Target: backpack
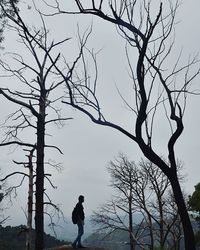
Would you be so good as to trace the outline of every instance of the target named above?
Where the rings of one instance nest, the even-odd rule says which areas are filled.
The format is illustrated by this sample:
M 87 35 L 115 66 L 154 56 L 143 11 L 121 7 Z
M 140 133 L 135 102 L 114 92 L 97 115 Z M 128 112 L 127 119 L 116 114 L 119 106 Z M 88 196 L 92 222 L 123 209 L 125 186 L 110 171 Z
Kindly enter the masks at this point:
M 78 214 L 77 207 L 74 207 L 73 211 L 72 212 L 72 220 L 73 224 L 77 224 L 78 220 Z

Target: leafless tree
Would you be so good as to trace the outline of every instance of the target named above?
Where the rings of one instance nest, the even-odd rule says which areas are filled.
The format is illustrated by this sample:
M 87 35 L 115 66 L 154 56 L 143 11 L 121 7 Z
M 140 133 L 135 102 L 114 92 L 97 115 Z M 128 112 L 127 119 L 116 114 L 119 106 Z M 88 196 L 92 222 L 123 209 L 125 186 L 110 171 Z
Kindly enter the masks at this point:
M 93 213 L 92 220 L 100 229 L 109 233 L 116 230 L 128 231 L 130 238 L 130 249 L 135 249 L 136 245 L 144 248 L 153 249 L 158 246 L 164 249 L 179 249 L 176 244 L 180 243 L 181 238 L 179 237 L 182 233 L 182 229 L 177 207 L 174 201 L 174 197 L 170 191 L 169 181 L 164 173 L 150 162 L 142 160 L 137 166 L 134 161 L 129 161 L 125 155 L 121 154 L 115 161 L 111 161 L 108 168 L 111 178 L 111 185 L 116 192 L 111 201 L 107 202 L 100 207 L 98 211 Z M 142 215 L 142 219 L 141 223 L 135 223 L 133 218 L 138 216 L 138 214 Z M 173 240 L 176 238 L 176 242 Z M 172 237 L 174 234 L 174 239 Z
M 0 180 L 2 184 L 3 183 L 11 178 L 21 176 L 21 178 L 17 178 L 20 180 L 14 185 L 9 185 L 9 187 L 5 188 L 4 196 L 9 198 L 11 203 L 13 199 L 13 194 L 16 199 L 20 188 L 22 188 L 26 178 L 28 181 L 28 185 L 27 206 L 27 210 L 28 211 L 24 210 L 25 216 L 26 214 L 27 223 L 26 227 L 22 227 L 22 231 L 21 232 L 26 234 L 26 250 L 33 250 L 33 239 L 32 235 L 33 227 L 33 222 L 32 222 L 35 209 L 34 208 L 35 179 L 36 177 L 35 165 L 36 163 L 34 159 L 35 158 L 34 153 L 36 147 L 32 148 L 34 149 L 23 150 L 28 152 L 27 156 L 28 160 L 26 161 L 18 161 L 12 160 L 16 165 L 24 168 L 19 171 L 15 171 L 7 175 Z M 63 219 L 63 214 L 59 207 L 51 201 L 50 197 L 46 190 L 44 190 L 45 197 L 47 197 L 47 201 L 44 200 L 45 211 L 44 213 L 49 216 L 51 223 L 51 227 L 55 235 L 57 234 L 54 229 L 55 225 L 54 219 L 56 215 L 58 220 L 61 216 Z M 45 173 L 44 177 L 52 188 L 57 189 L 50 180 L 51 174 Z M 51 206 L 53 209 L 49 210 Z
M 33 166 L 33 162 L 34 152 L 36 148 L 34 146 L 34 148 L 30 150 L 26 150 L 24 151 L 28 151 L 28 161 L 22 162 L 12 161 L 17 165 L 19 165 L 29 170 L 27 174 L 23 169 L 20 171 L 15 171 L 7 175 L 3 178 L 0 180 L 2 183 L 9 179 L 9 178 L 18 176 L 20 175 L 22 179 L 19 182 L 19 184 L 13 186 L 9 186 L 6 190 L 5 192 L 5 196 L 9 196 L 11 201 L 12 201 L 12 195 L 14 191 L 15 195 L 17 194 L 17 189 L 21 187 L 23 185 L 25 178 L 28 178 L 28 189 L 27 208 L 28 206 L 27 213 L 27 226 L 22 231 L 26 233 L 26 250 L 31 250 L 32 248 L 32 231 L 33 227 L 32 223 L 33 213 L 33 204 L 34 198 L 33 200 L 34 190 L 34 179 L 35 175 L 34 173 L 35 171 Z
M 110 163 L 108 167 L 108 172 L 110 173 L 111 179 L 111 186 L 121 194 L 116 199 L 111 202 L 110 207 L 112 208 L 110 211 L 113 211 L 113 215 L 117 216 L 117 222 L 118 220 L 121 225 L 122 223 L 122 228 L 120 229 L 124 229 L 129 232 L 129 234 L 130 250 L 131 250 L 135 249 L 135 245 L 137 241 L 137 234 L 136 237 L 133 231 L 133 215 L 134 211 L 133 202 L 134 199 L 133 194 L 133 186 L 137 179 L 136 178 L 136 165 L 131 162 L 123 155 L 120 155 L 119 159 L 116 159 L 116 162 L 112 161 Z M 117 210 L 121 210 L 120 211 L 128 216 L 128 227 L 125 226 L 125 224 L 122 219 L 118 215 Z M 112 217 L 110 217 L 110 220 L 116 220 L 116 218 Z M 110 212 L 109 214 L 109 209 L 107 209 L 107 216 L 109 216 Z M 105 206 L 103 209 L 107 208 Z M 115 226 L 117 229 L 116 225 Z
M 178 178 L 177 173 L 177 166 L 175 146 L 182 133 L 184 128 L 183 119 L 188 94 L 198 94 L 191 88 L 193 80 L 199 75 L 199 61 L 197 57 L 190 58 L 186 64 L 182 64 L 181 52 L 173 66 L 170 60 L 170 56 L 177 54 L 173 51 L 175 39 L 174 27 L 176 23 L 176 15 L 179 4 L 179 0 L 173 1 L 169 0 L 162 2 L 151 0 L 142 0 L 138 1 L 122 0 L 118 1 L 114 0 L 85 1 L 75 0 L 74 4 L 77 8 L 73 11 L 69 11 L 59 4 L 61 2 L 56 0 L 54 6 L 52 3 L 48 5 L 53 8 L 55 14 L 78 14 L 93 15 L 115 25 L 126 43 L 126 51 L 130 73 L 134 91 L 133 96 L 134 104 L 128 103 L 126 97 L 122 96 L 125 103 L 135 116 L 134 120 L 131 122 L 132 130 L 130 131 L 117 123 L 110 122 L 102 112 L 100 101 L 97 96 L 97 78 L 95 73 L 93 85 L 88 71 L 77 83 L 69 81 L 65 78 L 66 85 L 70 98 L 66 99 L 65 103 L 79 110 L 87 115 L 91 120 L 97 124 L 113 128 L 117 130 L 129 138 L 138 145 L 145 157 L 161 169 L 168 178 L 172 187 L 184 231 L 185 249 L 190 250 L 195 249 L 195 243 L 193 230 L 187 210 Z M 167 164 L 159 155 L 161 154 L 156 150 L 154 138 L 158 134 L 154 126 L 159 124 L 169 128 L 165 151 L 168 155 L 168 160 Z M 167 119 L 160 122 L 158 118 L 162 113 Z M 129 57 L 131 52 L 134 54 L 134 58 Z M 94 52 L 91 59 L 96 59 Z M 67 75 L 62 71 L 61 76 Z M 90 84 L 87 83 L 90 78 Z
M 29 180 L 28 186 L 28 204 L 27 221 L 27 229 L 28 231 L 26 235 L 27 235 L 26 242 L 26 246 L 27 250 L 32 250 L 32 231 L 33 225 L 32 227 L 33 211 L 33 203 L 34 187 L 34 174 L 33 161 L 35 148 L 33 148 L 30 152 L 28 156 L 28 168 L 29 172 L 28 176 Z
M 6 16 L 9 21 L 7 27 L 18 35 L 19 42 L 26 51 L 26 56 L 15 52 L 6 54 L 9 58 L 13 58 L 14 62 L 6 63 L 6 57 L 3 58 L 0 63 L 2 69 L 5 70 L 4 77 L 4 81 L 1 85 L 0 91 L 1 97 L 6 99 L 15 105 L 16 111 L 9 115 L 5 127 L 6 128 L 5 137 L 0 146 L 5 146 L 16 145 L 24 148 L 35 149 L 36 155 L 34 164 L 36 165 L 35 170 L 35 228 L 36 232 L 35 243 L 35 249 L 40 250 L 44 249 L 44 211 L 44 205 L 48 206 L 50 205 L 58 210 L 58 207 L 54 205 L 45 190 L 45 176 L 53 187 L 45 168 L 46 163 L 55 167 L 57 165 L 49 161 L 45 161 L 45 149 L 55 149 L 60 153 L 62 153 L 58 147 L 53 145 L 48 145 L 45 141 L 49 124 L 54 124 L 62 126 L 64 121 L 71 119 L 61 117 L 60 108 L 55 104 L 62 99 L 63 92 L 58 90 L 63 82 L 58 79 L 57 75 L 53 70 L 54 66 L 60 61 L 60 54 L 56 52 L 56 48 L 62 45 L 70 39 L 67 38 L 58 42 L 51 42 L 48 38 L 48 31 L 42 16 L 38 11 L 37 14 L 41 21 L 42 27 L 28 27 L 20 14 L 19 10 L 13 1 L 9 1 L 10 6 L 12 13 L 6 11 L 3 4 L 0 4 L 1 10 Z M 31 192 L 29 197 L 30 201 L 29 205 L 31 210 Z M 27 176 L 32 175 L 32 169 L 29 168 L 30 172 Z M 6 83 L 5 77 L 9 77 L 9 82 Z M 25 135 L 28 133 L 28 139 Z M 31 184 L 32 186 L 32 180 L 30 177 Z M 29 224 L 31 219 L 29 216 Z M 51 52 L 53 55 L 50 57 Z
M 0 225 L 2 226 L 6 221 L 9 217 L 10 216 L 5 217 L 4 210 L 5 212 L 5 208 L 3 204 L 3 203 L 5 196 L 5 185 L 1 185 L 0 188 Z
M 141 189 L 140 190 L 144 196 L 140 195 L 138 191 L 134 195 L 139 195 L 140 199 L 138 205 L 144 208 L 142 213 L 144 214 L 145 221 L 148 226 L 150 232 L 151 244 L 150 248 L 153 249 L 154 242 L 158 244 L 161 248 L 170 249 L 170 245 L 174 249 L 180 249 L 176 248 L 176 244 L 174 242 L 172 243 L 171 235 L 177 235 L 177 230 L 182 235 L 183 233 L 177 206 L 175 202 L 173 193 L 171 192 L 170 183 L 166 175 L 156 166 L 150 162 L 142 160 L 140 164 L 141 169 L 140 170 L 144 175 L 143 181 L 146 177 L 148 184 L 147 189 L 151 193 L 150 195 Z M 179 180 L 183 182 L 184 178 L 181 174 L 182 166 L 180 161 L 178 167 L 178 172 Z M 179 236 L 176 241 L 180 243 L 181 239 Z M 143 196 L 146 199 L 142 199 Z
M 0 26 L 0 44 L 4 39 L 4 33 L 3 35 L 4 30 L 7 20 L 7 18 L 4 11 L 1 11 L 0 14 L 0 21 L 1 19 Z M 8 0 L 0 0 L 0 4 L 3 5 L 5 10 L 11 14 L 14 15 L 14 13 L 11 6 L 10 5 Z M 17 6 L 17 3 L 20 1 L 16 0 L 13 0 L 13 4 L 14 2 Z

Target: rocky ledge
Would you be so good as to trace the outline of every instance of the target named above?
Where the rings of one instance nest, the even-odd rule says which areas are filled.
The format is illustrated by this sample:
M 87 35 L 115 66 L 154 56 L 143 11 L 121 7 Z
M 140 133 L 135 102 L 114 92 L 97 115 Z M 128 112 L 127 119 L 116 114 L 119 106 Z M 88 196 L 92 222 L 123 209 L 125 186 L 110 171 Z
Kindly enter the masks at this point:
M 73 249 L 71 245 L 65 245 L 61 246 L 52 248 L 44 249 L 45 250 L 71 250 L 69 249 L 73 250 L 74 248 Z M 91 247 L 87 247 L 83 249 L 88 250 L 105 250 L 107 249 L 101 248 Z M 82 249 L 80 248 L 75 248 L 78 249 Z

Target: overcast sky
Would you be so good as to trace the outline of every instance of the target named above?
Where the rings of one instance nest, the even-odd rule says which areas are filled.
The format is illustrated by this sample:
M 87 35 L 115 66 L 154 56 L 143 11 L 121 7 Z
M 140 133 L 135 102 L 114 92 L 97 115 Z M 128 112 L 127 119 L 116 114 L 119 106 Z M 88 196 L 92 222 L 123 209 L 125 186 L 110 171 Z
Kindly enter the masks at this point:
M 135 143 L 123 135 L 113 129 L 101 127 L 94 124 L 85 116 L 79 112 L 66 107 L 65 113 L 69 117 L 75 118 L 67 122 L 63 129 L 51 128 L 51 132 L 52 136 L 49 140 L 60 147 L 64 154 L 61 156 L 56 153 L 49 152 L 46 154 L 47 158 L 54 158 L 63 164 L 63 169 L 59 172 L 52 169 L 47 170 L 53 175 L 52 179 L 57 188 L 55 191 L 48 187 L 52 199 L 55 203 L 60 204 L 63 211 L 66 216 L 70 216 L 72 208 L 76 202 L 79 194 L 85 195 L 85 207 L 86 215 L 88 215 L 102 203 L 109 199 L 112 191 L 109 185 L 109 177 L 106 171 L 106 167 L 109 161 L 114 159 L 121 151 L 128 156 L 130 160 L 139 161 L 142 155 Z M 93 21 L 93 33 L 89 41 L 88 46 L 93 46 L 96 50 L 103 49 L 98 57 L 99 71 L 101 74 L 99 91 L 103 98 L 103 108 L 107 117 L 131 129 L 131 123 L 129 123 L 130 113 L 124 106 L 117 92 L 116 85 L 120 87 L 122 82 L 126 85 L 127 75 L 127 67 L 124 52 L 124 43 L 122 38 L 118 35 L 114 26 L 93 17 L 79 16 L 66 16 L 59 17 L 55 17 L 47 19 L 51 29 L 51 37 L 56 36 L 57 40 L 67 37 L 74 37 L 69 41 L 68 50 L 66 48 L 66 57 L 73 61 L 74 49 L 73 47 L 77 45 L 76 35 L 78 22 L 82 32 Z M 185 124 L 185 129 L 183 134 L 176 147 L 177 157 L 184 162 L 184 172 L 186 175 L 186 182 L 184 187 L 187 192 L 193 192 L 194 187 L 199 181 L 199 175 L 200 123 L 200 116 L 199 111 L 200 97 L 189 98 L 187 109 L 184 120 Z M 200 4 L 199 0 L 183 0 L 180 8 L 178 14 L 179 25 L 176 27 L 177 31 L 176 36 L 177 48 L 183 47 L 184 53 L 186 57 L 199 51 L 200 31 L 199 25 L 200 21 L 199 8 L 200 10 Z M 27 189 L 24 187 L 20 189 L 18 197 L 14 202 L 13 209 L 7 210 L 11 217 L 9 223 L 13 224 L 25 223 L 25 218 L 22 210 L 25 206 Z M 6 150 L 1 149 L 2 153 L 1 158 L 3 175 L 13 168 L 12 162 L 7 160 L 12 158 L 12 154 L 7 154 Z M 5 40 L 5 47 L 13 51 L 20 50 L 19 45 L 13 41 L 13 37 L 10 33 Z M 161 154 L 166 152 L 161 143 L 165 133 L 161 125 L 160 130 L 160 135 L 156 146 Z M 36 20 L 32 14 L 31 9 L 23 7 L 26 11 L 24 13 L 24 18 L 30 23 Z M 199 78 L 194 84 L 199 87 Z M 20 222 L 23 217 L 24 222 Z M 11 180 L 8 185 L 12 183 Z

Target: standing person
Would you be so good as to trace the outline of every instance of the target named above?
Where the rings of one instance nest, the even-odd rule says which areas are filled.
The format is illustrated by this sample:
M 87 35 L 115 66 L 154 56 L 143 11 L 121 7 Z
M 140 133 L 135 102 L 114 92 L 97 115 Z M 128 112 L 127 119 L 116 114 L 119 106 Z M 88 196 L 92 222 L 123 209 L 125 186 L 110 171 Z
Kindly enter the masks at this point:
M 86 247 L 82 246 L 81 242 L 81 238 L 84 233 L 84 221 L 85 217 L 83 205 L 82 205 L 84 201 L 84 196 L 82 195 L 80 195 L 78 199 L 78 203 L 77 203 L 75 208 L 77 220 L 78 232 L 77 238 L 75 240 L 72 244 L 72 247 L 75 248 L 76 248 L 76 246 L 79 248 L 84 248 Z

